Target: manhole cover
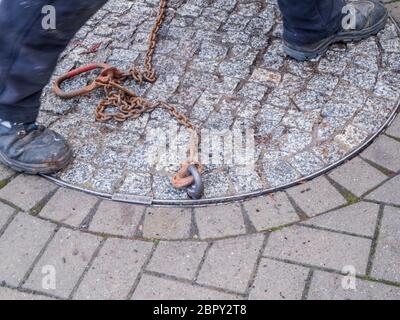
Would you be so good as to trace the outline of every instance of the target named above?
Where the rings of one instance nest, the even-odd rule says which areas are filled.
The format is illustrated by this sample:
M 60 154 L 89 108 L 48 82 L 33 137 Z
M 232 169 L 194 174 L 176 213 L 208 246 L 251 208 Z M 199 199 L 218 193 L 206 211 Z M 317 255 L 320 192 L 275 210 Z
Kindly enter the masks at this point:
M 158 73 L 158 80 L 155 84 L 129 85 L 149 99 L 165 100 L 176 106 L 202 129 L 202 161 L 205 165 L 205 195 L 202 203 L 240 198 L 291 185 L 297 181 L 320 173 L 339 163 L 358 151 L 383 129 L 395 112 L 400 94 L 400 39 L 395 23 L 390 21 L 384 31 L 377 36 L 355 44 L 333 46 L 326 56 L 314 61 L 299 63 L 283 56 L 280 37 L 282 28 L 280 13 L 274 1 L 260 1 L 249 3 L 243 1 L 169 0 L 168 18 L 161 30 L 154 62 Z M 73 164 L 52 178 L 64 184 L 115 199 L 162 204 L 189 203 L 185 192 L 172 189 L 170 177 L 179 167 L 179 157 L 184 157 L 189 133 L 165 112 L 158 110 L 149 115 L 122 123 L 113 122 L 106 124 L 94 122 L 94 110 L 103 93 L 99 91 L 88 96 L 64 102 L 54 96 L 49 87 L 44 92 L 40 120 L 67 137 L 75 150 L 76 158 Z M 156 1 L 150 3 L 125 1 L 109 2 L 77 35 L 61 58 L 55 76 L 62 74 L 75 67 L 94 61 L 105 61 L 127 71 L 132 64 L 141 65 L 147 48 L 147 38 L 158 9 Z M 87 84 L 91 79 L 89 75 L 64 85 L 66 90 Z

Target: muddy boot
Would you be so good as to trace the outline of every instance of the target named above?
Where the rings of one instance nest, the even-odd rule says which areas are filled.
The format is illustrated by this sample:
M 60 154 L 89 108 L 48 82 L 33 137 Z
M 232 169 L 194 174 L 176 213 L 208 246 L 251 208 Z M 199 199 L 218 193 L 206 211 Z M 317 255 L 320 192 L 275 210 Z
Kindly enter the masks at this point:
M 46 174 L 53 173 L 67 166 L 72 159 L 72 151 L 65 139 L 53 131 L 35 123 L 25 124 L 10 124 L 10 122 L 0 121 L 0 162 L 16 171 L 31 174 Z
M 284 49 L 285 53 L 297 60 L 302 61 L 315 58 L 320 55 L 324 54 L 328 49 L 331 44 L 338 42 L 347 42 L 363 40 L 380 32 L 384 27 L 388 18 L 388 13 L 383 4 L 376 0 L 367 0 L 363 1 L 358 1 L 348 3 L 354 7 L 355 19 L 355 28 L 345 29 L 342 27 L 338 32 L 315 43 L 303 46 L 292 44 L 286 41 L 284 43 Z

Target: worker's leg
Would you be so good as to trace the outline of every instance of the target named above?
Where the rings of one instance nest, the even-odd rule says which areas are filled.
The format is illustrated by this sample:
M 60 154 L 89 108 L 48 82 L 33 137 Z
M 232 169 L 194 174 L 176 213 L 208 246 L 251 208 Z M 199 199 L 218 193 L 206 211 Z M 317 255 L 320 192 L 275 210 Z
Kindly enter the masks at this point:
M 40 96 L 43 88 L 48 82 L 57 62 L 59 55 L 65 48 L 70 40 L 83 24 L 107 1 L 105 0 L 0 0 L 0 162 L 7 165 L 16 170 L 31 173 L 47 173 L 56 171 L 68 164 L 72 157 L 71 151 L 66 141 L 59 135 L 50 130 L 35 124 L 40 104 Z M 46 8 L 49 4 L 55 8 L 56 28 L 48 30 L 42 26 L 47 13 Z
M 284 19 L 284 49 L 287 54 L 298 60 L 304 60 L 313 58 L 326 52 L 331 44 L 340 41 L 358 41 L 369 37 L 378 33 L 385 26 L 388 15 L 384 6 L 377 0 L 350 1 L 346 0 L 278 0 Z M 353 24 L 346 23 L 350 20 L 356 22 Z M 348 5 L 352 5 L 350 10 Z
M 338 31 L 341 25 L 342 13 L 342 9 L 345 4 L 343 0 L 279 0 L 279 6 L 282 12 L 284 19 L 284 39 L 292 43 L 300 45 L 313 43 L 318 41 L 325 37 Z
M 40 105 L 39 100 L 42 89 L 47 83 L 54 69 L 59 56 L 73 36 L 91 15 L 92 16 L 107 0 L 31 0 L 27 1 L 17 0 L 1 0 L 0 5 L 0 119 L 16 122 L 35 122 Z M 46 5 L 51 5 L 55 8 L 56 30 L 45 30 L 41 24 L 46 15 L 41 12 Z

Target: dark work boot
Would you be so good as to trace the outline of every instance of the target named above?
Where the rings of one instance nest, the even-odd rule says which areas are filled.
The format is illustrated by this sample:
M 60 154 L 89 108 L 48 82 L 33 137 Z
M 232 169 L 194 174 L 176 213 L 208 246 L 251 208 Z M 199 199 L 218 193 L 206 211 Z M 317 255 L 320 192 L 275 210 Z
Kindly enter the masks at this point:
M 53 173 L 67 166 L 72 159 L 72 152 L 68 144 L 63 137 L 53 131 L 35 123 L 27 124 L 16 124 L 12 125 L 8 122 L 0 122 L 0 162 L 16 171 L 31 174 L 46 174 Z
M 328 49 L 331 44 L 338 42 L 347 42 L 363 40 L 380 32 L 384 27 L 388 18 L 388 13 L 384 5 L 377 0 L 365 0 L 361 1 L 349 2 L 348 4 L 353 6 L 355 15 L 355 28 L 346 28 L 342 25 L 339 31 L 315 43 L 306 45 L 296 45 L 284 40 L 284 49 L 285 53 L 297 60 L 302 61 L 315 58 L 320 55 L 324 54 Z M 350 22 L 347 18 L 345 22 Z M 345 13 L 342 17 L 346 17 Z

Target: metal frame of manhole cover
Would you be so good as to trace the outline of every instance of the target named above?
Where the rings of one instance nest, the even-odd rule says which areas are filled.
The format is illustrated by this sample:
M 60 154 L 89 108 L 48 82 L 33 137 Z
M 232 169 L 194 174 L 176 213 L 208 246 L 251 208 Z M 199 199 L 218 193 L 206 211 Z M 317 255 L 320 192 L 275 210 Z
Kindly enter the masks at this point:
M 286 189 L 315 178 L 328 172 L 336 168 L 345 162 L 356 156 L 372 143 L 394 120 L 400 108 L 400 98 L 397 102 L 393 101 L 394 106 L 383 125 L 364 142 L 356 147 L 349 153 L 335 162 L 330 164 L 323 168 L 309 175 L 305 175 L 297 179 L 279 186 L 233 195 L 201 199 L 195 201 L 187 199 L 160 199 L 144 196 L 119 193 L 113 194 L 105 193 L 87 189 L 64 181 L 54 176 L 44 175 L 45 178 L 50 180 L 59 185 L 87 193 L 103 198 L 111 200 L 135 204 L 141 204 L 159 206 L 200 206 L 216 204 L 243 200 L 272 193 Z M 390 17 L 391 23 L 393 23 L 400 38 L 400 29 L 396 22 Z
M 78 187 L 60 180 L 49 175 L 41 175 L 45 178 L 55 183 L 60 186 L 65 187 L 93 195 L 106 199 L 134 204 L 161 206 L 199 206 L 212 205 L 244 200 L 278 192 L 295 186 L 327 173 L 331 171 L 358 155 L 364 150 L 387 128 L 392 124 L 400 110 L 400 100 L 397 104 L 397 106 L 383 126 L 380 128 L 378 132 L 352 152 L 342 159 L 315 173 L 292 182 L 278 187 L 232 196 L 208 199 L 192 200 L 160 200 L 138 196 L 118 194 L 114 195 L 96 192 Z

